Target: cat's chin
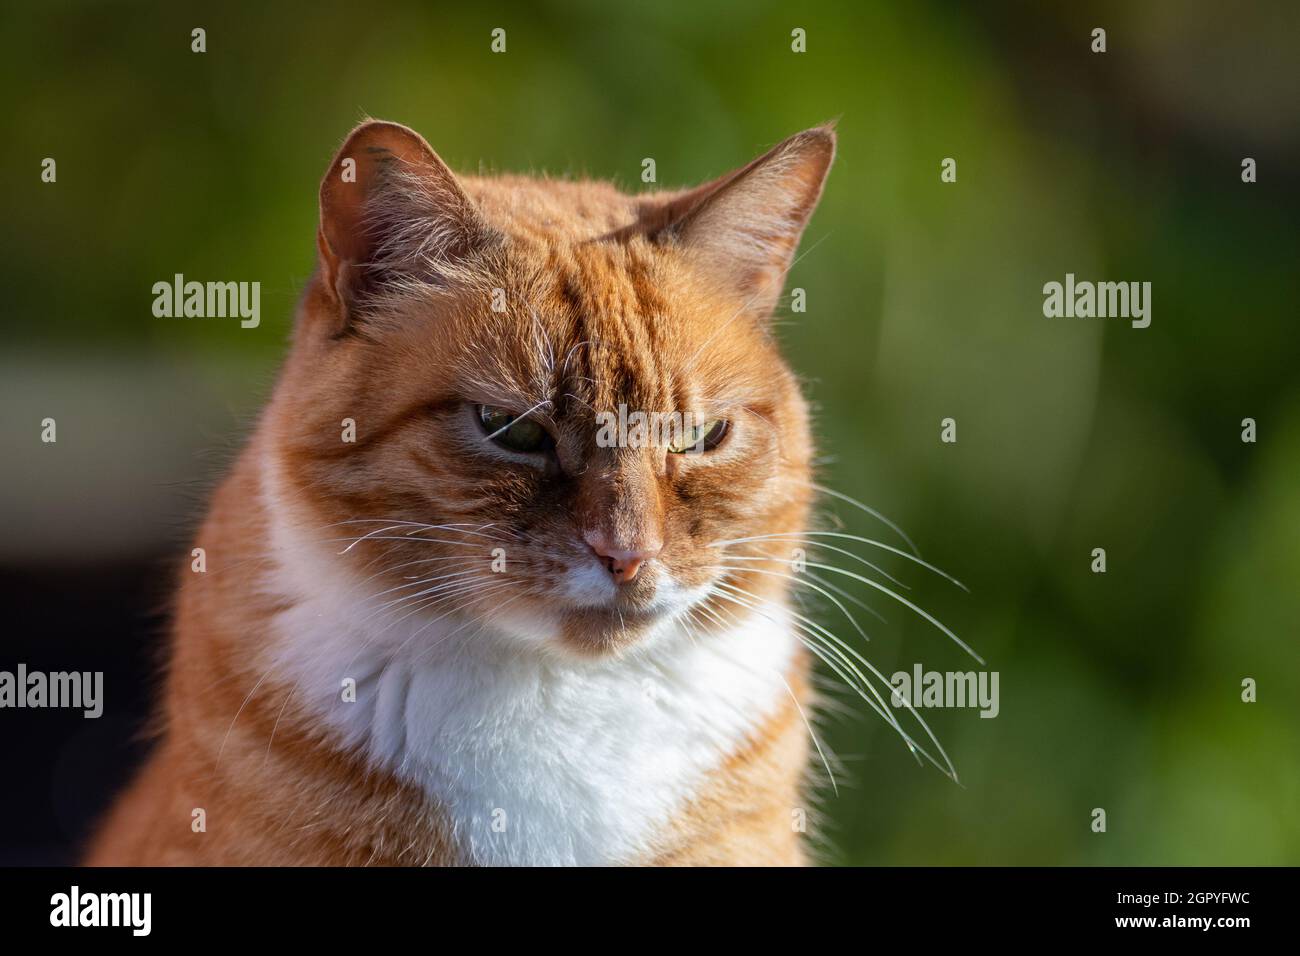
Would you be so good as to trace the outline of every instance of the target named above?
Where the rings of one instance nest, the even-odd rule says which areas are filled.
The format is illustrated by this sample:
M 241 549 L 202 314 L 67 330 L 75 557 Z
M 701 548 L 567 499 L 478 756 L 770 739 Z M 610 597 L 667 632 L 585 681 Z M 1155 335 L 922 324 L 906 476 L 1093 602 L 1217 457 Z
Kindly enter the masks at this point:
M 675 617 L 671 609 L 661 606 L 642 608 L 612 602 L 607 605 L 583 605 L 557 606 L 553 603 L 545 607 L 521 609 L 517 606 L 504 613 L 489 613 L 488 618 L 498 633 L 507 640 L 543 653 L 581 659 L 615 657 L 630 651 L 648 649 L 665 633 L 672 630 Z
M 616 655 L 651 642 L 671 620 L 670 615 L 660 610 L 635 610 L 610 606 L 572 609 L 561 614 L 556 640 L 569 652 L 588 657 Z

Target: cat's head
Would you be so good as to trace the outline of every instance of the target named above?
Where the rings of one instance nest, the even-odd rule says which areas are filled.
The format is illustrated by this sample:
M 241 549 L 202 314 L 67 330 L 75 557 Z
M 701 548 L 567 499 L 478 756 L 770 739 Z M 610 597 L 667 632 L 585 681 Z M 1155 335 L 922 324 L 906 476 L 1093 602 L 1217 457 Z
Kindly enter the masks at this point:
M 739 539 L 801 532 L 808 510 L 811 449 L 806 405 L 769 332 L 795 248 L 822 190 L 836 142 L 829 127 L 800 132 L 742 168 L 693 190 L 629 196 L 604 183 L 512 177 L 456 177 L 418 134 L 394 123 L 366 122 L 351 134 L 328 169 L 320 190 L 319 268 L 303 300 L 292 353 L 269 416 L 272 450 L 292 496 L 300 529 L 334 544 L 374 596 L 375 613 L 442 619 L 472 631 L 484 624 L 521 641 L 590 654 L 630 647 L 676 618 L 703 632 L 738 614 L 738 603 L 709 603 L 714 586 L 742 589 L 761 602 L 782 588 L 780 573 L 757 573 L 747 561 L 760 554 L 789 555 L 791 540 L 723 544 Z

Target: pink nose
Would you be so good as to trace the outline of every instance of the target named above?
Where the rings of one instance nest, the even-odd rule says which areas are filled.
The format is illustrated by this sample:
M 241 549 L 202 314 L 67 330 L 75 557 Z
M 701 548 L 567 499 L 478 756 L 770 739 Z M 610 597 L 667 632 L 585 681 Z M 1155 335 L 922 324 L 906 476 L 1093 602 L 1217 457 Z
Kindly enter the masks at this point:
M 612 546 L 604 536 L 597 533 L 589 532 L 583 537 L 610 573 L 616 583 L 622 584 L 634 579 L 645 562 L 656 557 L 662 551 L 662 540 L 649 540 L 639 543 L 635 548 L 620 548 Z

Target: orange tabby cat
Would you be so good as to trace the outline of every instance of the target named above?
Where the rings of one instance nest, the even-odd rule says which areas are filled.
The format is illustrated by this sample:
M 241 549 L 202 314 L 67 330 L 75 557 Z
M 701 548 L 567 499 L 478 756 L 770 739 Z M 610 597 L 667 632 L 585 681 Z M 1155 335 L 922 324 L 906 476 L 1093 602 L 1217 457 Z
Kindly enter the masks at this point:
M 628 196 L 603 183 L 455 176 L 417 133 L 393 123 L 365 122 L 345 142 L 320 187 L 319 267 L 304 295 L 289 357 L 255 434 L 218 492 L 194 546 L 206 549 L 206 571 L 183 573 L 156 751 L 108 816 L 88 855 L 93 864 L 800 864 L 809 666 L 784 605 L 791 542 L 736 540 L 803 531 L 808 516 L 811 449 L 807 408 L 767 329 L 801 233 L 819 197 L 835 148 L 829 127 L 799 133 L 739 170 L 687 192 Z M 639 428 L 645 416 L 673 424 L 661 432 Z

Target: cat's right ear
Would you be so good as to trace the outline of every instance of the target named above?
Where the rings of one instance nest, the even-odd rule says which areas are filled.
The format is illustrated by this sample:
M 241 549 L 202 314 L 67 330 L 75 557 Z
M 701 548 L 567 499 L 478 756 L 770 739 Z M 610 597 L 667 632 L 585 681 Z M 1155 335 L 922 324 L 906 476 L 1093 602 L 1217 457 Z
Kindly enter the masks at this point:
M 824 125 L 793 135 L 744 167 L 664 203 L 651 204 L 642 210 L 639 225 L 654 241 L 679 247 L 698 265 L 734 288 L 745 304 L 741 307 L 766 321 L 775 308 L 803 232 L 819 200 L 835 152 L 836 138 L 833 125 Z
M 472 203 L 448 167 L 417 132 L 399 124 L 369 119 L 352 131 L 333 160 L 321 183 L 318 240 L 321 279 L 326 307 L 333 312 L 331 334 L 340 335 L 352 326 L 369 297 L 397 278 L 436 283 L 443 279 L 450 266 L 474 252 L 489 236 Z

